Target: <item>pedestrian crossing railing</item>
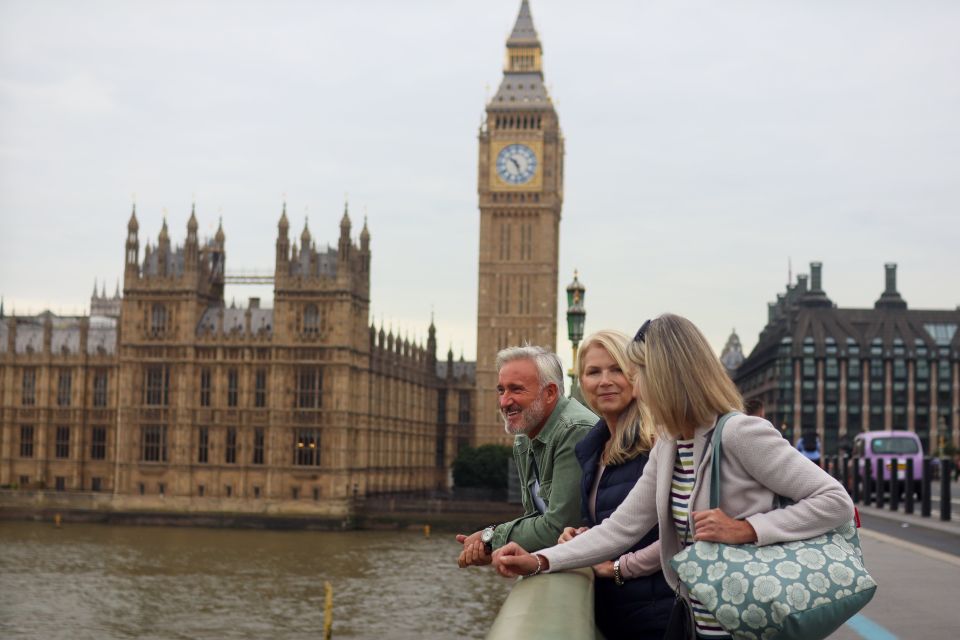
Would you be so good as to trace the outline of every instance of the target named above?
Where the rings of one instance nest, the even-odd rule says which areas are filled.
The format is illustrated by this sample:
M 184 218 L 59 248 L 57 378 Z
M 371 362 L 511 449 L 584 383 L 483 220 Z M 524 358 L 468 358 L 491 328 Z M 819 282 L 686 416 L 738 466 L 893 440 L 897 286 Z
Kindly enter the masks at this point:
M 823 465 L 826 471 L 843 484 L 855 503 L 893 511 L 902 511 L 906 514 L 915 514 L 919 502 L 919 516 L 929 518 L 935 514 L 943 521 L 952 521 L 953 502 L 951 481 L 954 475 L 953 462 L 948 458 L 923 457 L 921 473 L 916 475 L 913 458 L 896 459 L 858 459 L 847 456 L 826 456 Z

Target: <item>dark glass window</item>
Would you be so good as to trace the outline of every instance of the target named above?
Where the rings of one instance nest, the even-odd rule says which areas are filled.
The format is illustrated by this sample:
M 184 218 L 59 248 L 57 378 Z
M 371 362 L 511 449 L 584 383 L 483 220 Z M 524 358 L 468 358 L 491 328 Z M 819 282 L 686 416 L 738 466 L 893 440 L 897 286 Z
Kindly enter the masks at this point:
M 320 466 L 320 430 L 315 428 L 294 429 L 294 464 L 301 466 Z
M 227 377 L 227 405 L 230 407 L 236 407 L 238 404 L 238 395 L 239 377 L 237 369 L 229 369 Z
M 152 335 L 157 336 L 161 335 L 167 331 L 167 310 L 165 306 L 161 304 L 154 304 L 151 309 L 151 317 L 150 330 Z
M 225 462 L 228 464 L 232 464 L 236 463 L 237 457 L 237 429 L 234 427 L 228 427 L 226 431 L 225 458 Z
M 56 426 L 55 449 L 55 458 L 65 459 L 70 457 L 70 426 Z
M 257 369 L 255 375 L 255 390 L 254 403 L 256 408 L 262 408 L 266 406 L 267 380 L 267 371 L 264 369 Z
M 93 385 L 93 407 L 106 407 L 108 403 L 108 372 L 104 371 L 98 371 L 94 374 Z
M 103 460 L 106 458 L 107 438 L 107 431 L 106 427 L 98 426 L 91 427 L 91 452 L 90 456 L 92 460 Z
M 302 408 L 320 408 L 322 405 L 321 393 L 322 395 L 322 373 L 319 368 L 312 367 L 298 369 L 298 380 L 297 407 Z
M 209 407 L 211 403 L 211 378 L 212 376 L 210 368 L 205 368 L 201 370 L 200 383 L 200 405 L 203 407 Z
M 72 373 L 68 370 L 61 370 L 58 375 L 57 398 L 57 405 L 61 407 L 67 407 L 71 405 Z
M 141 461 L 162 462 L 167 461 L 167 427 L 164 425 L 147 425 L 141 427 Z
M 252 463 L 260 465 L 264 463 L 264 455 L 265 435 L 263 427 L 254 428 L 254 433 L 253 454 Z
M 25 406 L 34 406 L 36 401 L 36 370 L 32 368 L 27 368 L 23 370 L 22 381 L 21 405 Z
M 303 318 L 304 333 L 316 334 L 319 330 L 319 313 L 317 305 L 310 304 L 305 307 Z
M 98 492 L 102 491 L 102 487 L 103 485 L 102 481 L 102 477 L 91 477 L 91 490 L 94 492 Z
M 55 476 L 55 491 L 62 492 L 66 490 L 66 480 L 65 476 Z
M 32 458 L 34 455 L 34 427 L 31 425 L 22 425 L 20 431 L 20 458 Z
M 198 462 L 203 464 L 208 463 L 209 457 L 209 431 L 207 427 L 201 427 L 198 431 Z
M 150 366 L 145 368 L 145 404 L 157 406 L 160 405 L 164 406 L 168 405 L 169 397 L 169 368 L 166 366 Z

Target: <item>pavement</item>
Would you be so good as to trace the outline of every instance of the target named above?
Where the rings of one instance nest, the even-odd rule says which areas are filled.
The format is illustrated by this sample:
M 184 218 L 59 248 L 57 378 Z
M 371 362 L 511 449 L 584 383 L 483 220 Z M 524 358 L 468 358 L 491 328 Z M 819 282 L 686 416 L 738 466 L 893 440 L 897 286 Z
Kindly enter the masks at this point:
M 861 612 L 831 636 L 831 640 L 920 640 L 958 637 L 957 597 L 960 593 L 960 483 L 951 485 L 952 521 L 939 521 L 939 511 L 929 518 L 919 516 L 919 504 L 914 515 L 903 514 L 903 504 L 897 512 L 858 505 L 862 524 L 860 535 L 865 564 L 879 585 L 875 597 Z

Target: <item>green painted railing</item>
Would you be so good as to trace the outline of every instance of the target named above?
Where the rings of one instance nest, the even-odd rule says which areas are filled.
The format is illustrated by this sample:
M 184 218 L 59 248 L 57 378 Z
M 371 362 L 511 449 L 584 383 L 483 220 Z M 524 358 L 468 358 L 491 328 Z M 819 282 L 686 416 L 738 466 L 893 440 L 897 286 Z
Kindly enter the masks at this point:
M 500 610 L 487 636 L 487 640 L 528 640 L 564 638 L 601 638 L 594 625 L 594 577 L 591 568 L 582 569 L 519 579 L 514 586 Z

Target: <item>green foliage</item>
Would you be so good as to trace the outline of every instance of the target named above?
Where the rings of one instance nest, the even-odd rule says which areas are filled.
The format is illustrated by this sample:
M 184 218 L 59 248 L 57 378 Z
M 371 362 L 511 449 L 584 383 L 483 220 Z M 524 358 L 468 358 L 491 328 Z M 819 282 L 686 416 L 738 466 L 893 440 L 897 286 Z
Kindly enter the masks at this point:
M 455 486 L 462 487 L 500 489 L 506 489 L 508 480 L 508 461 L 512 456 L 512 448 L 509 446 L 489 444 L 474 448 L 469 447 L 462 449 L 453 464 L 453 475 Z

